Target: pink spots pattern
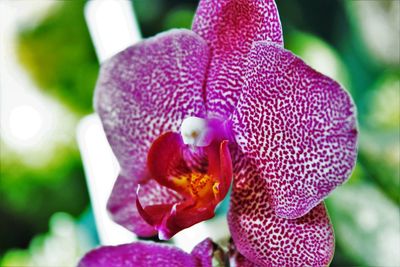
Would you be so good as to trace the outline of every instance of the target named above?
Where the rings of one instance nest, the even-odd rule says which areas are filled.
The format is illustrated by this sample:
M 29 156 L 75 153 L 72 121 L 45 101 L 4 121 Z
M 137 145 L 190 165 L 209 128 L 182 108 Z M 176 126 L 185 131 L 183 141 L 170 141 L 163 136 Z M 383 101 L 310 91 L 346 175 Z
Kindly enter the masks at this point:
M 242 89 L 245 66 L 245 59 L 251 48 L 252 42 L 266 40 L 283 46 L 283 42 L 281 26 L 278 12 L 274 0 L 207 0 L 205 1 L 200 1 L 191 29 L 205 39 L 211 48 L 211 62 L 206 85 L 206 102 L 209 115 L 228 118 L 234 109 L 238 98 Z
M 109 142 L 121 166 L 121 172 L 110 199 L 108 205 L 114 220 L 138 234 L 146 236 L 155 234 L 139 215 L 136 209 L 134 194 L 138 183 L 145 182 L 148 178 L 146 162 L 146 156 L 151 143 L 161 134 L 169 130 L 177 131 L 186 116 L 205 117 L 205 108 L 203 104 L 203 92 L 202 87 L 208 61 L 209 51 L 205 42 L 193 32 L 186 30 L 173 30 L 144 41 L 121 52 L 103 64 L 96 89 L 95 102 L 96 109 L 100 117 Z M 168 199 L 173 200 L 175 196 L 162 189 L 158 184 L 152 190 L 154 199 L 159 199 L 157 203 L 144 201 L 144 204 L 158 204 Z
M 146 164 L 146 155 L 151 144 L 158 136 L 167 131 L 177 131 L 186 116 L 193 116 L 204 117 L 206 112 L 203 102 L 203 83 L 208 62 L 209 51 L 206 43 L 194 33 L 188 30 L 172 30 L 144 41 L 123 51 L 110 59 L 102 66 L 95 94 L 95 102 L 96 110 L 100 116 L 109 142 L 121 166 L 121 174 L 129 178 L 134 177 L 138 179 L 142 177 Z
M 265 42 L 257 42 L 250 53 L 247 63 L 246 83 L 237 108 L 233 116 L 233 128 L 237 142 L 244 153 L 254 160 L 262 178 L 266 183 L 265 189 L 270 197 L 270 202 L 277 215 L 286 218 L 297 218 L 304 215 L 323 200 L 325 196 L 338 185 L 344 182 L 349 176 L 355 163 L 357 148 L 357 135 L 355 114 L 355 109 L 350 97 L 336 82 L 310 68 L 300 59 L 278 46 Z
M 327 266 L 332 259 L 334 247 L 334 237 L 332 227 L 323 203 L 319 204 L 306 215 L 298 219 L 289 220 L 277 216 L 269 204 L 268 187 L 266 181 L 261 178 L 257 169 L 248 158 L 242 155 L 235 163 L 236 175 L 232 191 L 231 204 L 228 216 L 229 227 L 236 247 L 246 258 L 261 266 Z M 241 261 L 243 266 L 252 266 L 238 256 L 237 260 Z
M 228 135 L 238 144 L 231 144 L 231 153 L 234 157 L 234 182 L 228 219 L 236 252 L 231 259 L 239 266 L 324 266 L 330 263 L 334 248 L 333 231 L 322 200 L 337 186 L 348 178 L 354 166 L 357 151 L 357 137 L 355 109 L 350 97 L 336 82 L 310 68 L 300 59 L 283 49 L 282 31 L 276 6 L 274 0 L 201 0 L 193 24 L 193 31 L 177 30 L 158 35 L 129 48 L 110 59 L 102 67 L 96 90 L 95 104 L 111 146 L 121 166 L 121 171 L 107 206 L 114 220 L 141 236 L 153 236 L 157 231 L 145 222 L 136 209 L 136 187 L 141 184 L 139 195 L 142 206 L 177 203 L 182 200 L 175 192 L 157 184 L 150 176 L 146 163 L 148 151 L 152 142 L 166 131 L 178 131 L 183 119 L 190 116 L 205 118 L 219 117 L 227 125 L 232 125 L 232 132 Z M 175 263 L 175 250 L 171 248 L 171 256 L 160 255 L 161 264 Z M 192 254 L 209 254 L 212 246 L 208 243 L 199 246 Z M 136 244 L 126 250 L 148 258 L 150 250 L 137 251 Z M 193 155 L 184 154 L 195 167 L 202 167 Z M 200 262 L 191 258 L 186 266 Z M 111 248 L 103 253 L 107 257 L 113 253 Z M 126 259 L 117 257 L 115 262 Z

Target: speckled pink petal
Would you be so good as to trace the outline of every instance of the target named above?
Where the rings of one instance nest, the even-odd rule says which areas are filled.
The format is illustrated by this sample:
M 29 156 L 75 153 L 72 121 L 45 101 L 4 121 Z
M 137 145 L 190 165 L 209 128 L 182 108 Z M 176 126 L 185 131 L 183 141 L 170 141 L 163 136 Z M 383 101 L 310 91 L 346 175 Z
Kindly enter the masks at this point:
M 119 176 L 115 184 L 110 198 L 107 207 L 113 220 L 136 234 L 145 237 L 157 235 L 157 231 L 142 218 L 137 209 L 136 204 L 136 192 L 138 184 L 134 179 L 129 179 L 122 176 Z M 160 186 L 155 180 L 149 180 L 140 184 L 140 201 L 145 205 L 168 204 L 175 203 L 182 200 L 180 196 L 175 192 L 165 187 Z
M 207 107 L 212 114 L 227 118 L 233 111 L 242 88 L 245 65 L 245 59 L 254 41 L 261 41 L 266 40 L 283 46 L 283 40 L 281 26 L 278 12 L 274 0 L 201 0 L 194 18 L 192 29 L 206 40 L 211 48 L 212 54 L 211 63 L 206 86 L 206 95 Z
M 109 142 L 121 166 L 121 173 L 108 206 L 113 218 L 124 226 L 138 234 L 146 236 L 153 232 L 138 215 L 135 202 L 135 192 L 137 183 L 144 182 L 148 179 L 146 160 L 148 150 L 152 142 L 163 132 L 171 130 L 178 130 L 184 118 L 188 116 L 205 116 L 205 110 L 202 87 L 208 62 L 209 51 L 205 42 L 193 32 L 186 30 L 173 30 L 148 39 L 127 49 L 108 60 L 102 66 L 95 94 L 95 106 L 100 117 Z M 150 198 L 165 194 L 172 195 L 161 190 L 157 184 L 152 190 L 153 194 Z M 161 203 L 167 199 L 160 198 Z
M 95 93 L 95 107 L 101 118 L 102 123 L 108 139 L 121 167 L 121 174 L 129 179 L 140 179 L 145 170 L 147 152 L 153 140 L 165 131 L 178 131 L 183 119 L 188 116 L 204 117 L 205 109 L 203 98 L 203 86 L 205 74 L 209 59 L 209 49 L 204 40 L 196 34 L 188 30 L 172 30 L 143 41 L 127 49 L 108 60 L 102 66 Z
M 267 191 L 268 186 L 265 180 L 261 178 L 256 168 L 244 155 L 235 165 L 235 177 L 232 192 L 230 209 L 228 213 L 228 222 L 234 243 L 239 252 L 249 260 L 253 261 L 258 266 L 326 266 L 330 263 L 334 250 L 334 236 L 332 227 L 324 205 L 320 204 L 303 217 L 296 219 L 287 219 L 278 217 L 270 206 Z M 244 266 L 250 266 L 242 259 Z
M 252 50 L 247 63 L 246 83 L 239 101 L 238 106 L 232 118 L 235 137 L 240 149 L 248 156 L 254 160 L 262 178 L 266 181 L 267 185 L 265 190 L 270 196 L 270 203 L 278 216 L 289 218 L 298 218 L 307 213 L 318 204 L 337 186 L 343 183 L 349 176 L 354 166 L 357 152 L 357 130 L 355 114 L 355 107 L 348 93 L 336 82 L 312 69 L 291 53 L 273 44 L 262 42 L 256 42 Z
M 201 266 L 197 258 L 175 247 L 168 245 L 145 242 L 138 242 L 134 243 L 115 246 L 105 246 L 94 250 L 85 255 L 83 259 L 79 263 L 78 267 L 147 267 L 151 266 L 158 267 L 197 267 Z
M 208 238 L 207 238 L 194 247 L 190 254 L 170 245 L 150 242 L 137 242 L 129 244 L 125 244 L 116 246 L 105 246 L 91 251 L 84 256 L 79 263 L 78 267 L 128 267 L 132 266 L 139 267 L 192 267 L 211 267 L 216 251 L 221 251 L 219 247 Z
M 204 267 L 212 267 L 212 261 L 214 254 L 214 252 L 219 251 L 217 252 L 222 252 L 216 244 L 212 242 L 211 238 L 207 238 L 195 246 L 192 251 L 191 254 L 195 257 L 201 262 L 201 266 Z

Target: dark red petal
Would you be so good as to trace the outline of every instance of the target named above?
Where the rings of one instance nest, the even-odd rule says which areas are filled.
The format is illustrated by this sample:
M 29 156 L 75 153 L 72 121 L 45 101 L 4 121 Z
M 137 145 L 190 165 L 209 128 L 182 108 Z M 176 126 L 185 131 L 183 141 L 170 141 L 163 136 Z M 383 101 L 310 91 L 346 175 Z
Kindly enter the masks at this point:
M 233 176 L 232 161 L 230 154 L 228 145 L 228 141 L 224 140 L 226 141 L 221 142 L 220 149 L 220 165 L 221 173 L 220 177 L 221 181 L 221 185 L 220 189 L 221 199 L 223 199 L 226 195 L 228 193 Z
M 140 199 L 137 195 L 136 202 L 137 210 L 144 220 L 150 225 L 154 227 L 162 224 L 164 219 L 170 212 L 173 206 L 173 204 L 159 204 L 148 206 L 147 205 L 144 209 L 140 201 Z
M 232 177 L 232 165 L 227 141 L 218 142 L 214 141 L 208 146 L 200 149 L 197 158 L 196 147 L 193 153 L 191 147 L 183 144 L 181 136 L 177 133 L 167 132 L 154 141 L 149 151 L 148 158 L 148 168 L 151 176 L 161 185 L 172 189 L 181 194 L 185 200 L 170 206 L 165 205 L 149 206 L 142 205 L 140 197 L 137 200 L 137 206 L 140 213 L 147 222 L 155 227 L 158 230 L 160 239 L 169 239 L 178 232 L 195 224 L 213 217 L 215 206 L 227 195 Z M 195 170 L 195 168 L 188 167 L 187 163 L 198 165 L 195 161 L 203 162 L 206 166 L 207 173 L 203 173 Z
M 119 176 L 115 184 L 110 198 L 108 202 L 107 207 L 112 217 L 112 219 L 126 228 L 140 236 L 153 236 L 157 234 L 156 230 L 144 220 L 138 211 L 136 205 L 136 195 L 137 183 L 131 179 L 128 179 L 122 176 Z M 182 200 L 182 198 L 173 191 L 165 187 L 163 187 L 153 180 L 149 180 L 148 182 L 142 184 L 140 188 L 141 204 L 145 206 L 160 204 L 172 204 Z
M 242 156 L 239 161 L 235 162 L 235 176 L 231 199 L 231 205 L 228 214 L 229 226 L 235 246 L 242 255 L 258 265 L 263 266 L 327 266 L 332 259 L 334 248 L 334 236 L 332 226 L 323 203 L 313 209 L 303 217 L 296 219 L 287 219 L 278 217 L 268 203 L 267 184 L 260 176 L 257 170 L 248 158 Z
M 212 55 L 209 73 L 208 74 L 206 91 L 207 107 L 210 112 L 226 118 L 232 113 L 235 108 L 236 103 L 240 95 L 243 84 L 243 78 L 245 67 L 245 60 L 253 42 L 266 40 L 283 46 L 283 39 L 280 21 L 278 11 L 273 0 L 201 0 L 197 9 L 193 23 L 192 29 L 207 41 L 212 50 Z
M 211 176 L 217 178 L 219 184 L 218 187 L 218 196 L 219 200 L 224 199 L 229 189 L 232 179 L 233 175 L 232 166 L 232 162 L 228 145 L 229 141 L 225 140 L 220 143 L 216 142 L 213 143 L 205 149 L 207 154 L 209 163 L 208 172 Z
M 179 192 L 186 191 L 179 185 L 169 178 L 177 178 L 192 171 L 188 168 L 183 156 L 182 150 L 185 148 L 181 137 L 179 133 L 168 132 L 163 134 L 155 140 L 149 150 L 147 161 L 149 171 L 152 178 L 156 180 L 159 184 L 173 189 Z
M 193 205 L 187 205 L 187 203 L 183 203 L 176 206 L 176 211 L 167 217 L 166 222 L 163 229 L 158 230 L 162 232 L 163 238 L 161 239 L 168 239 L 180 231 L 189 227 L 195 224 L 212 218 L 215 214 L 214 212 L 216 204 L 212 203 L 207 206 L 200 206 L 200 207 Z
M 233 117 L 233 129 L 237 143 L 242 151 L 254 160 L 262 178 L 268 183 L 266 189 L 270 197 L 269 201 L 279 216 L 287 218 L 297 218 L 304 215 L 317 205 L 337 186 L 347 180 L 354 166 L 357 152 L 357 129 L 355 111 L 355 107 L 350 96 L 338 83 L 312 69 L 301 60 L 290 52 L 270 43 L 260 42 L 254 44 L 247 63 L 246 84 Z

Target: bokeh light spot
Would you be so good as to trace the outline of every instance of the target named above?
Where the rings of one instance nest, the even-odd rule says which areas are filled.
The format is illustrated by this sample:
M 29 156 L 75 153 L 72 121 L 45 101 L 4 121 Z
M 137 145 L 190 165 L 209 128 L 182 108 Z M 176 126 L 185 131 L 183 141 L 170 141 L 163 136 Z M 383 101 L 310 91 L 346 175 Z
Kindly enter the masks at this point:
M 9 124 L 8 124 L 11 136 L 15 141 L 26 142 L 30 142 L 36 138 L 40 137 L 41 130 L 43 126 L 43 119 L 41 115 L 38 110 L 31 106 L 27 105 L 22 105 L 14 108 L 10 113 L 9 120 Z

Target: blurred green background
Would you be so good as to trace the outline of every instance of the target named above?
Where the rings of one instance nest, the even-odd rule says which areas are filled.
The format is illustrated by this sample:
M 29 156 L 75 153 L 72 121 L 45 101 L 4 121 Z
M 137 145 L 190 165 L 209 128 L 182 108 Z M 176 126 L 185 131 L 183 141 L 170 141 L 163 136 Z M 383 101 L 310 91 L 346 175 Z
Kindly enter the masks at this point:
M 310 65 L 340 82 L 351 94 L 357 106 L 360 132 L 358 162 L 351 179 L 328 197 L 327 204 L 336 234 L 336 252 L 331 266 L 400 266 L 400 219 L 399 215 L 400 137 L 400 64 L 399 60 L 400 6 L 399 1 L 324 1 L 278 0 L 277 3 L 284 32 L 285 47 L 300 56 Z M 30 19 L 19 21 L 12 39 L 13 56 L 28 75 L 38 93 L 61 110 L 52 121 L 43 120 L 42 125 L 54 124 L 48 138 L 37 147 L 21 146 L 7 137 L 8 118 L 2 117 L 0 188 L 0 266 L 58 266 L 59 262 L 64 262 L 66 266 L 73 266 L 81 255 L 96 244 L 97 240 L 81 161 L 75 138 L 75 127 L 80 118 L 92 112 L 92 95 L 99 67 L 83 16 L 84 1 L 52 1 L 51 5 L 47 4 Z M 197 1 L 181 0 L 165 1 L 159 0 L 131 1 L 135 9 L 143 36 L 148 37 L 171 28 L 190 28 Z M 6 0 L 1 4 L 16 10 L 26 2 Z M 2 98 L 11 94 L 14 89 L 2 86 Z M 49 258 L 49 254 L 60 255 L 58 261 Z M 4 106 L 1 113 L 9 114 Z

